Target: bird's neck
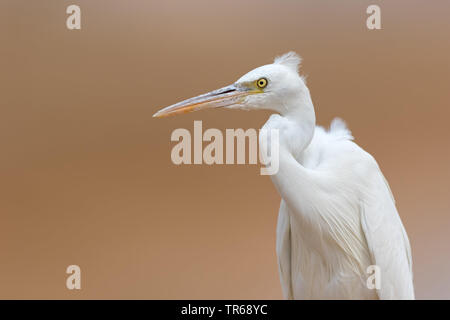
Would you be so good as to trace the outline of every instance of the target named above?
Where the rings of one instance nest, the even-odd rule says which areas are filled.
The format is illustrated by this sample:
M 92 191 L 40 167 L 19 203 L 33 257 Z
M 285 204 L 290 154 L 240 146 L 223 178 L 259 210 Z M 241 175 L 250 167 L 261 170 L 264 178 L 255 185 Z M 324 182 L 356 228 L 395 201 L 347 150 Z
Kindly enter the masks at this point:
M 298 94 L 297 98 L 292 100 L 292 105 L 287 106 L 281 113 L 281 115 L 292 121 L 297 128 L 297 133 L 295 139 L 295 147 L 292 151 L 295 158 L 299 160 L 303 152 L 309 145 L 314 135 L 316 121 L 314 108 L 310 94 L 308 89 L 305 87 L 307 89 Z

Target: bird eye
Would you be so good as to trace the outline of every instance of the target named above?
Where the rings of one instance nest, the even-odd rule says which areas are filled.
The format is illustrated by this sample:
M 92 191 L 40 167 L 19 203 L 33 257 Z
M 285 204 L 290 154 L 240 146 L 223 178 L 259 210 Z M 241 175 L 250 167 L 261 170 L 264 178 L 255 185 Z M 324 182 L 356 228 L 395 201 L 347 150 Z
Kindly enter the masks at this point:
M 265 88 L 267 86 L 268 82 L 266 78 L 259 78 L 261 79 L 257 80 L 257 86 L 260 88 Z

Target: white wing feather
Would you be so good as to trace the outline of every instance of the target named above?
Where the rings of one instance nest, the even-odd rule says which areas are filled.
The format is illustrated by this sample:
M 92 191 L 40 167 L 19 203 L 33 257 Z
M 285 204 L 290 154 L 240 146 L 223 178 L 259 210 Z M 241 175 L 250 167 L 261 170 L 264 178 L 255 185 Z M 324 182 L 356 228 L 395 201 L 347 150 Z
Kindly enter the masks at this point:
M 287 299 L 293 299 L 292 285 L 291 272 L 291 249 L 290 220 L 287 207 L 283 199 L 280 206 L 277 227 L 277 238 L 276 249 L 278 260 L 279 275 L 284 297 Z
M 414 299 L 411 251 L 408 238 L 395 206 L 395 202 L 387 182 L 379 170 L 379 174 L 372 186 L 372 190 L 373 200 L 368 203 L 363 203 L 361 207 L 361 221 L 364 232 L 372 258 L 374 264 L 380 268 L 381 278 L 380 288 L 378 292 L 380 299 Z

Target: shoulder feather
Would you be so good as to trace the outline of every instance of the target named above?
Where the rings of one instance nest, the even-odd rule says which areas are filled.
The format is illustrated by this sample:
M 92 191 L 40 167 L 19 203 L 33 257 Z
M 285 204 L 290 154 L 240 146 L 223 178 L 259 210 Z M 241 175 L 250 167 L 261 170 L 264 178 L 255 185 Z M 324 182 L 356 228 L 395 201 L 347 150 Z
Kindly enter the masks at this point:
M 351 132 L 348 128 L 345 122 L 345 121 L 340 118 L 336 118 L 334 119 L 333 119 L 330 125 L 329 133 L 333 135 L 339 139 L 352 140 L 354 139 Z

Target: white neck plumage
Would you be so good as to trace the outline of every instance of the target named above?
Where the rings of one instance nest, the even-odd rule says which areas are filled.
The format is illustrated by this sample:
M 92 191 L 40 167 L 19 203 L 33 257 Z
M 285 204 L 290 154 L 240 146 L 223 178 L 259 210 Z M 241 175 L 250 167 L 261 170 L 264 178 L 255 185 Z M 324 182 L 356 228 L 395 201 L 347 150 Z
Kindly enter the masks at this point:
M 314 108 L 310 94 L 308 89 L 305 87 L 306 90 L 299 92 L 298 96 L 294 99 L 290 99 L 289 105 L 287 105 L 281 110 L 280 114 L 284 117 L 292 122 L 293 128 L 295 133 L 292 137 L 293 141 L 293 147 L 291 151 L 296 159 L 299 160 L 303 151 L 308 147 L 314 135 L 316 121 Z

